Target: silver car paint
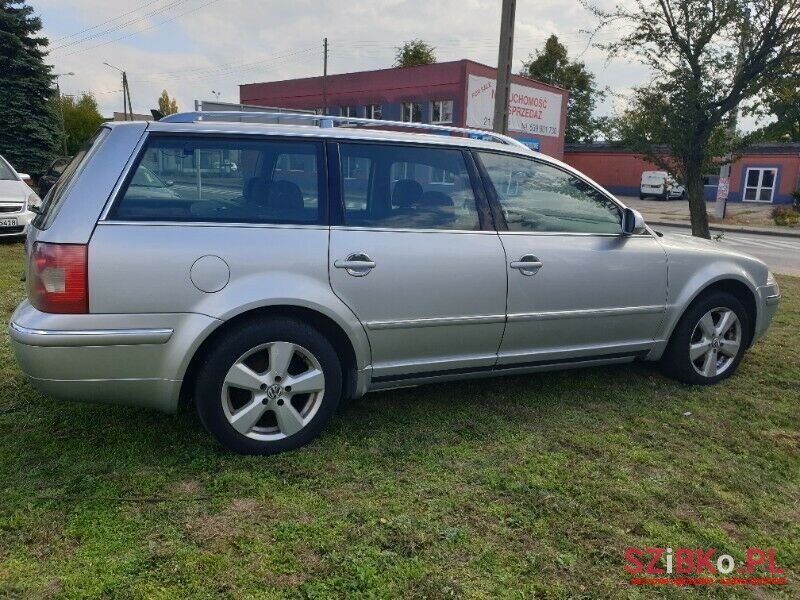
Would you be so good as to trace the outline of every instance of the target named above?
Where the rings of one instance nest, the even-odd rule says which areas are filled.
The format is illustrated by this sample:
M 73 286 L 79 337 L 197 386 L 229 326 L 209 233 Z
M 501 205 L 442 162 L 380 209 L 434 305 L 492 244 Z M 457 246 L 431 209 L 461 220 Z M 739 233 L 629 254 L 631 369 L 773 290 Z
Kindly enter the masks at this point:
M 504 245 L 508 266 L 508 320 L 500 351 L 499 364 L 506 364 L 591 355 L 648 350 L 656 337 L 665 312 L 667 280 L 667 258 L 664 249 L 650 233 L 629 236 L 503 232 L 500 236 Z M 509 265 L 527 255 L 537 257 L 542 265 L 533 275 L 526 275 Z
M 330 241 L 330 280 L 334 291 L 360 318 L 366 327 L 371 346 L 373 376 L 381 377 L 414 372 L 493 366 L 503 333 L 505 319 L 506 285 L 502 248 L 496 232 L 450 231 L 410 231 L 333 227 Z M 377 265 L 366 276 L 354 277 L 334 263 L 360 251 L 369 256 Z
M 289 305 L 315 310 L 333 320 L 348 335 L 357 359 L 357 394 L 393 386 L 492 374 L 494 364 L 511 373 L 630 361 L 642 350 L 650 360 L 660 358 L 673 327 L 689 302 L 708 285 L 725 278 L 742 282 L 754 293 L 757 307 L 756 335 L 762 335 L 777 308 L 778 290 L 767 283 L 767 268 L 756 259 L 700 241 L 657 237 L 650 231 L 636 236 L 559 236 L 480 232 L 356 231 L 336 227 L 185 223 L 120 223 L 105 219 L 109 208 L 148 131 L 382 140 L 496 150 L 539 159 L 559 166 L 604 189 L 562 162 L 520 149 L 472 139 L 360 129 L 203 122 L 194 124 L 140 123 L 112 124 L 100 151 L 92 151 L 67 191 L 57 217 L 47 230 L 31 229 L 27 242 L 89 243 L 90 311 L 88 315 L 43 314 L 24 301 L 12 315 L 10 333 L 17 357 L 34 384 L 53 396 L 144 405 L 173 413 L 189 362 L 204 340 L 228 320 L 255 308 Z M 229 279 L 218 292 L 201 291 L 192 282 L 191 267 L 199 257 L 218 256 L 229 266 Z M 377 265 L 367 277 L 353 277 L 333 264 L 353 252 L 367 252 Z M 523 253 L 537 254 L 544 264 L 539 273 L 527 278 L 507 265 Z M 512 290 L 506 308 L 506 285 Z M 593 356 L 599 350 L 610 353 L 604 357 Z

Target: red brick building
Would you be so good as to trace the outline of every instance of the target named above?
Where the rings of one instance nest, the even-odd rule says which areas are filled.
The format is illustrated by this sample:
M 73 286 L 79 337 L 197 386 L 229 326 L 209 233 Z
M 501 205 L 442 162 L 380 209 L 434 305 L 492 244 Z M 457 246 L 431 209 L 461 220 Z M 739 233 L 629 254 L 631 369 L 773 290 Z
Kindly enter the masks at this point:
M 240 103 L 263 106 L 279 106 L 288 108 L 326 110 L 327 114 L 458 126 L 490 130 L 492 126 L 496 75 L 496 69 L 470 60 L 460 60 L 429 65 L 358 72 L 328 76 L 326 88 L 327 103 L 323 101 L 323 77 L 317 77 L 240 85 Z M 560 159 L 564 152 L 564 132 L 566 125 L 569 91 L 513 74 L 509 107 L 509 134 L 537 150 Z
M 792 192 L 800 188 L 800 143 L 773 143 L 753 145 L 732 165 L 729 197 L 730 201 L 788 204 L 792 202 Z M 616 194 L 638 196 L 642 171 L 661 169 L 633 152 L 607 143 L 571 144 L 566 146 L 564 160 Z M 704 177 L 706 200 L 713 201 L 717 196 L 718 170 Z

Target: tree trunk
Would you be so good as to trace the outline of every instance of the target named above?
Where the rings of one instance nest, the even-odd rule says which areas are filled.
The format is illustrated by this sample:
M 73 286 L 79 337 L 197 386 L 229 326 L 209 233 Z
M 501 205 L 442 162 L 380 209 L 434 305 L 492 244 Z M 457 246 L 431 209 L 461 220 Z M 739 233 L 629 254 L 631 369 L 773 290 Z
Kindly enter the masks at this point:
M 695 158 L 695 160 L 690 161 L 686 168 L 687 190 L 690 214 L 692 233 L 693 236 L 710 239 L 710 234 L 704 194 L 704 189 L 702 177 L 702 161 Z

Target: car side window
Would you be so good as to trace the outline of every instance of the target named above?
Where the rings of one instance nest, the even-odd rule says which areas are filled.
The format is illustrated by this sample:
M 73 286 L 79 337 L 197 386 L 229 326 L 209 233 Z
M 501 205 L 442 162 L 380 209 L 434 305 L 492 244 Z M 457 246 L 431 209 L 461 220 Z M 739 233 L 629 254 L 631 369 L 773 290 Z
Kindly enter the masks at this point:
M 481 152 L 479 157 L 494 188 L 510 231 L 619 234 L 621 230 L 621 211 L 614 202 L 585 181 L 568 172 L 533 159 L 493 153 Z
M 320 191 L 323 187 L 319 165 L 323 164 L 321 142 L 299 141 L 206 138 L 191 136 L 154 136 L 148 142 L 125 188 L 111 212 L 111 219 L 128 220 L 146 220 L 273 223 L 278 224 L 322 224 L 324 220 Z
M 412 229 L 479 230 L 480 226 L 475 197 L 463 154 L 458 149 L 397 145 L 341 143 L 340 154 L 345 225 L 371 227 Z

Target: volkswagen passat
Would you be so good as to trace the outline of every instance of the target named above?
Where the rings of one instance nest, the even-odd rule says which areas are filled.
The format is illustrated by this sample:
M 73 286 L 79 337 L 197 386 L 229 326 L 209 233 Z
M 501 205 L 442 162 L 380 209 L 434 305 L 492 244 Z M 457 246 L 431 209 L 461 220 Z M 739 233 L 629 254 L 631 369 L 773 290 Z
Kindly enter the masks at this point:
M 605 189 L 565 164 L 533 152 L 509 138 L 441 128 L 448 136 L 396 131 L 406 125 L 346 119 L 343 127 L 331 127 L 328 117 L 296 116 L 324 126 L 212 121 L 209 115 L 188 113 L 153 123 L 108 123 L 70 165 L 33 222 L 27 241 L 27 299 L 16 309 L 9 327 L 18 360 L 35 386 L 54 397 L 145 406 L 172 413 L 183 398 L 193 402 L 205 427 L 227 448 L 241 453 L 268 454 L 299 447 L 319 434 L 342 398 L 358 397 L 368 391 L 462 378 L 641 361 L 660 361 L 675 378 L 691 384 L 713 384 L 733 374 L 748 348 L 766 331 L 781 296 L 777 284 L 762 261 L 703 240 L 657 234 Z

